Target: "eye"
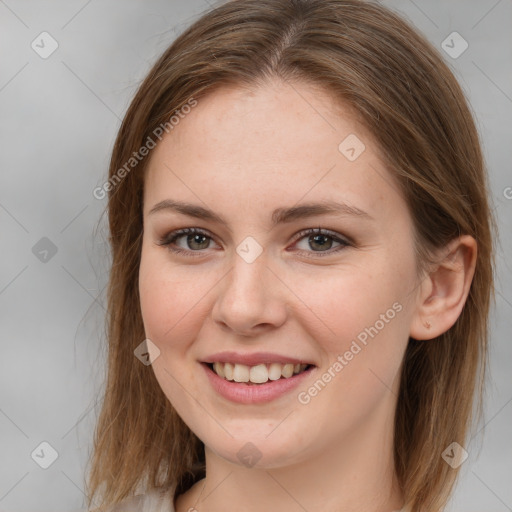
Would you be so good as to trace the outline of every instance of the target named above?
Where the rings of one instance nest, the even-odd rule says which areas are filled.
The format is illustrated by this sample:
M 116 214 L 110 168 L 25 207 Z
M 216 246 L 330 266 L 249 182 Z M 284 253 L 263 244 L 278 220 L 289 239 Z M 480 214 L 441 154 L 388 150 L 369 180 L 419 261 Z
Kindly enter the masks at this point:
M 301 231 L 296 236 L 297 242 L 293 245 L 301 252 L 310 254 L 316 252 L 315 257 L 319 257 L 335 253 L 353 244 L 336 233 L 320 228 L 314 228 Z M 184 228 L 170 233 L 156 243 L 161 246 L 165 246 L 174 253 L 178 254 L 183 253 L 192 256 L 200 256 L 204 249 L 210 249 L 210 243 L 214 241 L 208 232 L 198 228 Z M 303 243 L 303 247 L 299 246 Z
M 315 255 L 316 256 L 322 256 L 325 254 L 332 254 L 352 245 L 351 243 L 335 233 L 321 228 L 315 228 L 302 231 L 297 234 L 298 242 L 293 246 L 299 248 L 300 251 L 311 253 L 324 253 Z M 302 243 L 303 247 L 297 247 Z M 339 244 L 336 246 L 333 247 L 334 244 Z
M 158 245 L 165 246 L 174 253 L 199 253 L 204 249 L 208 249 L 211 241 L 213 241 L 212 237 L 205 231 L 197 228 L 184 228 L 170 233 L 158 241 Z

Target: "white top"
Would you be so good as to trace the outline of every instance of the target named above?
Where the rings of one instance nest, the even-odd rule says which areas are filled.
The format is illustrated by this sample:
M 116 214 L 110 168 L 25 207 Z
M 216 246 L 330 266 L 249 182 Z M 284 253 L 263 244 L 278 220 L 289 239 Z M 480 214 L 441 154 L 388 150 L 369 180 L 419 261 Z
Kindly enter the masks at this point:
M 153 490 L 146 494 L 133 497 L 126 500 L 112 507 L 108 512 L 175 512 L 173 501 L 173 492 L 163 493 L 161 491 Z M 397 512 L 409 512 L 404 508 Z
M 108 508 L 108 512 L 175 512 L 173 501 L 173 492 L 162 493 L 164 492 L 152 489 L 149 493 L 128 498 L 119 503 Z

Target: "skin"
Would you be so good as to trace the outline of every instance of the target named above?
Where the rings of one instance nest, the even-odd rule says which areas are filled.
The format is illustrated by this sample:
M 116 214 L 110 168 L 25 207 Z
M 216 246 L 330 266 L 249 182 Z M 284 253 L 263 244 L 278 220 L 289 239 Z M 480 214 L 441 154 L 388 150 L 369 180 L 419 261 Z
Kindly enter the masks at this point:
M 225 87 L 206 97 L 153 150 L 145 179 L 143 216 L 144 231 L 140 269 L 140 299 L 146 335 L 161 351 L 152 366 L 161 388 L 187 425 L 205 444 L 207 476 L 176 500 L 176 512 L 241 510 L 253 512 L 276 510 L 319 512 L 388 512 L 402 508 L 403 497 L 397 485 L 393 465 L 393 422 L 401 365 L 409 337 L 428 340 L 447 330 L 456 321 L 466 298 L 474 269 L 476 245 L 471 237 L 461 237 L 439 255 L 439 264 L 425 275 L 417 276 L 413 241 L 413 223 L 405 202 L 383 164 L 373 138 L 346 106 L 335 104 L 328 94 L 303 83 L 290 84 L 273 81 L 259 88 Z M 228 401 L 213 391 L 200 364 L 211 354 L 226 350 L 251 353 L 261 351 L 275 352 L 314 362 L 317 367 L 301 387 L 269 403 L 244 405 Z M 328 370 L 366 327 L 373 326 L 395 303 L 402 308 L 306 405 L 298 401 L 298 392 L 305 391 Z M 328 200 L 342 201 L 365 212 L 371 217 L 325 214 L 272 226 L 270 217 L 274 209 Z M 189 202 L 212 210 L 226 221 L 226 225 L 165 209 L 150 213 L 155 204 L 168 199 Z M 180 237 L 173 245 L 189 252 L 177 255 L 158 241 L 180 228 L 201 228 L 209 233 L 210 239 Z M 349 161 L 337 148 L 349 134 L 356 134 L 366 148 L 355 161 Z M 237 254 L 236 247 L 249 235 L 264 249 L 251 264 Z M 321 246 L 309 235 L 296 236 L 301 230 L 320 227 L 354 242 L 344 246 L 327 235 Z M 248 441 L 255 445 L 262 458 L 250 469 L 237 458 L 237 453 Z

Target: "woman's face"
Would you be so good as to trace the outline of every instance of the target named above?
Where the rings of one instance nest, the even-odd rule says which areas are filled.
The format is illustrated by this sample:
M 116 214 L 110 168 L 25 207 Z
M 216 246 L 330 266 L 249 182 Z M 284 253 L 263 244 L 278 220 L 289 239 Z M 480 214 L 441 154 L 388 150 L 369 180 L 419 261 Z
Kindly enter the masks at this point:
M 144 183 L 144 231 L 140 272 L 140 299 L 146 335 L 161 351 L 151 366 L 162 389 L 185 423 L 215 454 L 238 464 L 278 467 L 298 462 L 357 436 L 378 436 L 392 425 L 402 359 L 407 344 L 418 291 L 412 221 L 404 200 L 379 158 L 374 141 L 345 108 L 336 107 L 328 95 L 306 85 L 275 83 L 253 91 L 226 87 L 202 99 L 153 150 Z M 213 363 L 220 376 L 206 363 Z

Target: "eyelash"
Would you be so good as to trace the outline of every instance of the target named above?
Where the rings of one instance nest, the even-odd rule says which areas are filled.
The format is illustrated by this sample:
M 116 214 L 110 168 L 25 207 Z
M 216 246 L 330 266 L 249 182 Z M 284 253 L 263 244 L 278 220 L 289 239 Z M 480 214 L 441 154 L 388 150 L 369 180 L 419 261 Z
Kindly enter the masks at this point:
M 192 257 L 202 256 L 203 250 L 192 251 L 171 246 L 176 240 L 185 235 L 202 235 L 212 240 L 215 240 L 207 232 L 199 228 L 186 228 L 174 231 L 168 234 L 157 242 L 158 245 L 167 247 L 171 251 L 176 254 L 185 254 Z M 342 244 L 336 248 L 326 251 L 307 251 L 299 250 L 299 252 L 311 254 L 315 254 L 315 258 L 334 254 L 350 246 L 353 246 L 353 243 L 347 239 L 342 238 L 335 233 L 331 231 L 320 228 L 311 228 L 298 232 L 294 244 L 309 235 L 322 235 L 332 239 L 333 241 Z

